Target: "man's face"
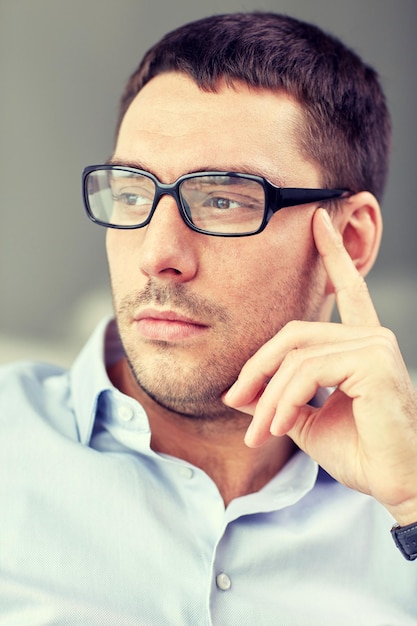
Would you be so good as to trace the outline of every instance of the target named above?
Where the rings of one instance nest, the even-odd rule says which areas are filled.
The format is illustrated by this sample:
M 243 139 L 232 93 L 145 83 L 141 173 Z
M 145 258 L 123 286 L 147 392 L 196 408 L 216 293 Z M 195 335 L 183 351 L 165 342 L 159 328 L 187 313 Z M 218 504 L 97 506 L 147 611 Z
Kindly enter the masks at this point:
M 138 398 L 144 391 L 160 405 L 184 415 L 212 418 L 228 415 L 220 396 L 236 379 L 242 366 L 255 351 L 292 319 L 314 320 L 323 318 L 325 277 L 312 240 L 311 220 L 315 207 L 311 205 L 284 209 L 275 214 L 263 232 L 250 237 L 226 238 L 203 235 L 189 229 L 182 220 L 173 197 L 163 196 L 148 227 L 131 231 L 108 229 L 107 250 L 118 326 L 130 366 L 139 385 Z M 300 106 L 286 94 L 252 89 L 237 83 L 233 88 L 220 84 L 217 93 L 201 91 L 192 80 L 180 74 L 171 73 L 157 76 L 140 91 L 127 112 L 121 127 L 113 160 L 118 163 L 139 167 L 155 174 L 162 183 L 170 183 L 185 173 L 214 170 L 258 174 L 283 187 L 320 187 L 319 168 L 302 155 L 298 135 L 302 122 Z

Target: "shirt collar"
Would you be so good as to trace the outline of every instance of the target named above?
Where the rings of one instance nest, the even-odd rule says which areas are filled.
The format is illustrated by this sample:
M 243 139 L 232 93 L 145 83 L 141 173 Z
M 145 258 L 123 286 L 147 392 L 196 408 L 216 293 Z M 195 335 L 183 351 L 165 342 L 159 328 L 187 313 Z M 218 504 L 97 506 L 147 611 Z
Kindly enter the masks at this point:
M 79 432 L 80 442 L 84 445 L 89 445 L 91 438 L 97 413 L 98 401 L 103 392 L 108 391 L 117 396 L 126 397 L 115 388 L 108 377 L 106 366 L 113 364 L 122 358 L 124 353 L 119 337 L 115 320 L 110 317 L 105 317 L 100 323 L 74 363 L 70 371 L 70 380 L 74 409 Z M 289 462 L 279 478 L 272 481 L 266 489 L 261 490 L 260 498 L 266 497 L 266 501 L 262 503 L 266 510 L 270 509 L 267 501 L 272 495 L 271 490 L 276 495 L 293 490 L 294 480 L 294 471 L 300 478 L 300 470 L 303 477 L 302 484 L 293 496 L 296 501 L 300 496 L 300 491 L 304 493 L 311 489 L 317 477 L 317 464 L 304 454 L 300 452 Z M 320 406 L 329 390 L 318 390 L 323 392 L 324 398 L 315 397 L 314 406 Z
M 115 321 L 111 317 L 103 319 L 75 361 L 70 371 L 70 383 L 75 415 L 79 432 L 80 442 L 84 445 L 89 445 L 96 415 L 98 398 L 103 391 L 111 389 L 118 393 L 109 379 L 106 369 L 106 364 L 112 364 L 123 356 L 123 351 L 118 335 Z

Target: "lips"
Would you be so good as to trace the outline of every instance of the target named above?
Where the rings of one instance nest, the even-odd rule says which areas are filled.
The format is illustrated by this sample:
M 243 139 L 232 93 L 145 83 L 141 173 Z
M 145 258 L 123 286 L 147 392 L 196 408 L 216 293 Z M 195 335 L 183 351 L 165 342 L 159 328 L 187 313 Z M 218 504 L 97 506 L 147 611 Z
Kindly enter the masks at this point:
M 139 334 L 145 339 L 157 341 L 180 341 L 196 337 L 206 330 L 208 326 L 186 315 L 170 310 L 163 311 L 149 308 L 141 311 L 134 317 L 134 323 Z

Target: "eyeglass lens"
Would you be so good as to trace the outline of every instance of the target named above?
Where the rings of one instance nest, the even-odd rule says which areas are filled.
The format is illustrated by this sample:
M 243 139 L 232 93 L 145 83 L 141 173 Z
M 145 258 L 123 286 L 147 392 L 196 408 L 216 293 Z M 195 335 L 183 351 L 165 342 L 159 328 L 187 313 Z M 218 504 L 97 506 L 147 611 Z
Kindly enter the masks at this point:
M 197 175 L 181 180 L 178 186 L 178 192 L 182 208 L 190 222 L 203 231 L 217 233 L 250 233 L 258 230 L 263 220 L 265 205 L 265 193 L 263 185 L 258 181 L 240 176 L 222 175 Z M 116 169 L 95 170 L 88 174 L 87 191 L 89 207 L 94 218 L 107 225 L 126 227 L 144 225 L 152 209 L 157 188 L 153 179 L 142 174 Z

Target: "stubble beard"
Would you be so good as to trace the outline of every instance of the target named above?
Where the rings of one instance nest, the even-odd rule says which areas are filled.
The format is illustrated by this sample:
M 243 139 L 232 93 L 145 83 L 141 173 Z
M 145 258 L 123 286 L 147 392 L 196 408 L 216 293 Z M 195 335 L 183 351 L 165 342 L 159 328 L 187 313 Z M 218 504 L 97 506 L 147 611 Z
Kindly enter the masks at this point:
M 141 390 L 162 408 L 181 417 L 210 421 L 248 420 L 241 413 L 225 406 L 221 399 L 222 394 L 235 382 L 245 362 L 267 341 L 271 338 L 291 319 L 315 320 L 322 301 L 320 292 L 314 279 L 315 273 L 311 263 L 305 273 L 297 276 L 298 288 L 294 289 L 294 278 L 281 283 L 281 287 L 267 313 L 259 311 L 259 315 L 255 315 L 252 307 L 249 317 L 245 318 L 245 301 L 242 299 L 242 314 L 238 329 L 234 328 L 231 317 L 225 309 L 216 303 L 190 293 L 185 284 L 160 285 L 151 280 L 141 292 L 123 299 L 115 308 L 119 332 L 129 367 L 136 383 Z M 133 313 L 140 307 L 166 305 L 189 315 L 194 319 L 213 320 L 216 331 L 215 342 L 201 350 L 197 345 L 190 360 L 189 346 L 161 341 L 146 342 L 140 346 L 131 322 Z

